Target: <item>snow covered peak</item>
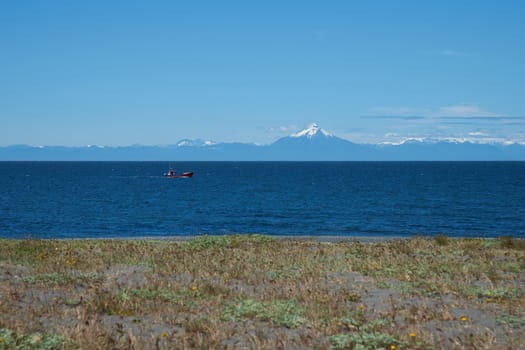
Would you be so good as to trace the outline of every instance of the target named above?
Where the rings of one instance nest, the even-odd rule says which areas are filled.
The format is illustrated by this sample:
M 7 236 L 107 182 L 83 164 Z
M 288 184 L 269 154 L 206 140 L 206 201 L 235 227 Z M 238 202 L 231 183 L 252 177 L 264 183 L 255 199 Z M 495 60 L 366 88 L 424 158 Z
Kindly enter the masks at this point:
M 179 147 L 201 147 L 212 146 L 216 144 L 215 142 L 207 140 L 195 139 L 197 140 L 184 139 L 179 141 L 176 145 Z
M 289 136 L 295 138 L 304 137 L 311 138 L 319 134 L 329 137 L 332 137 L 333 135 L 325 130 L 320 128 L 317 123 L 313 123 L 308 126 L 308 128 L 293 134 Z

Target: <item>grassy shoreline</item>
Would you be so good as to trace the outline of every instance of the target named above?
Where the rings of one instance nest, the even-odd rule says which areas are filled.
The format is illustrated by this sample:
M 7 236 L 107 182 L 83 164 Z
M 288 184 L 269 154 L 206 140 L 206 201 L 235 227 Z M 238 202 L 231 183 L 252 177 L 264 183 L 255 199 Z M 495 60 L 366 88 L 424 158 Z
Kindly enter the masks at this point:
M 525 347 L 525 341 L 520 336 L 525 330 L 525 241 L 521 239 L 450 239 L 444 236 L 365 240 L 359 238 L 295 237 L 278 238 L 256 235 L 233 235 L 229 236 L 201 236 L 184 239 L 0 240 L 0 349 L 32 348 L 51 349 L 88 349 L 281 348 L 358 349 L 503 348 L 517 349 Z
M 447 236 L 442 234 L 425 236 L 426 235 L 408 235 L 404 236 L 398 235 L 381 235 L 365 236 L 358 235 L 354 236 L 342 235 L 278 235 L 256 234 L 218 234 L 216 235 L 199 234 L 195 235 L 156 236 L 130 236 L 106 237 L 56 238 L 37 238 L 29 237 L 23 238 L 3 239 L 6 240 L 18 240 L 25 241 L 29 240 L 48 241 L 62 241 L 66 242 L 71 241 L 128 241 L 151 242 L 184 242 L 203 239 L 220 239 L 220 237 L 265 237 L 272 240 L 278 241 L 282 240 L 287 241 L 309 241 L 323 243 L 379 243 L 403 240 L 410 240 L 416 238 L 426 239 L 443 238 L 447 240 L 459 240 L 480 239 L 488 241 L 495 240 L 512 240 L 516 243 L 525 241 L 525 238 L 505 236 L 485 237 L 477 237 Z

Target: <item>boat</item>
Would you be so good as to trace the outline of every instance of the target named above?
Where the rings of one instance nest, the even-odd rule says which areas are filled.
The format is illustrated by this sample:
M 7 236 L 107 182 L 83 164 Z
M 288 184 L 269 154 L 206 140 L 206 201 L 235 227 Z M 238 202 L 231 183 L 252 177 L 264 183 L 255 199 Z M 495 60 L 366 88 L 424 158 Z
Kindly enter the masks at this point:
M 190 178 L 193 176 L 193 172 L 188 172 L 176 173 L 176 171 L 174 169 L 170 168 L 168 172 L 163 174 L 164 177 L 169 178 Z

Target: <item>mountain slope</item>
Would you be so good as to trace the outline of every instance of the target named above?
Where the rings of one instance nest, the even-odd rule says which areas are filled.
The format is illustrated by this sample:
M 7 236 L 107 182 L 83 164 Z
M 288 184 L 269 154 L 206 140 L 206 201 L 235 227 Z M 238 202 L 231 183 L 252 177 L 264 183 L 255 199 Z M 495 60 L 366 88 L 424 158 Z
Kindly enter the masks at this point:
M 315 122 L 303 130 L 289 136 L 281 138 L 269 146 L 271 153 L 276 160 L 343 160 L 348 159 L 359 160 L 363 160 L 371 156 L 374 150 L 366 146 L 356 144 L 344 139 L 334 136 L 332 133 L 320 128 Z
M 467 142 L 443 142 L 416 140 L 396 145 L 373 145 L 357 144 L 338 137 L 314 124 L 305 129 L 286 137 L 281 138 L 269 145 L 259 146 L 254 144 L 236 143 L 216 143 L 211 141 L 183 139 L 173 145 L 165 146 L 143 146 L 109 147 L 90 146 L 82 147 L 67 147 L 59 146 L 37 147 L 22 145 L 0 147 L 0 161 L 47 160 L 76 161 L 167 161 L 171 160 L 198 161 L 468 161 L 504 161 L 525 161 L 525 145 L 482 144 Z

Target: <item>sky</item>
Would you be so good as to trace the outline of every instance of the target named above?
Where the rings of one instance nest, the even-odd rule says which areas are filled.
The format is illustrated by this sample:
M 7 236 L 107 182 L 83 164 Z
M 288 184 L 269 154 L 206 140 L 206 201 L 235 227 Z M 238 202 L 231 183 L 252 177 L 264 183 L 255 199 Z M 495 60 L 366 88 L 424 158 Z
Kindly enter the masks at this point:
M 0 1 L 0 146 L 20 144 L 80 146 L 168 145 L 185 138 L 212 140 L 218 142 L 251 142 L 266 144 L 304 128 L 313 121 L 337 136 L 359 143 L 397 143 L 410 138 L 484 142 L 525 143 L 525 2 L 520 0 L 360 1 L 284 1 L 280 0 L 250 1 L 97 1 L 20 1 Z

